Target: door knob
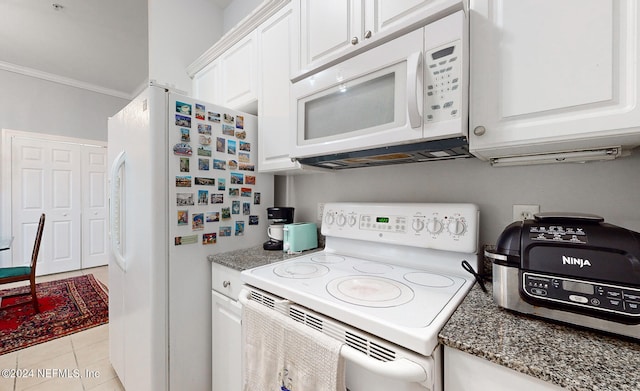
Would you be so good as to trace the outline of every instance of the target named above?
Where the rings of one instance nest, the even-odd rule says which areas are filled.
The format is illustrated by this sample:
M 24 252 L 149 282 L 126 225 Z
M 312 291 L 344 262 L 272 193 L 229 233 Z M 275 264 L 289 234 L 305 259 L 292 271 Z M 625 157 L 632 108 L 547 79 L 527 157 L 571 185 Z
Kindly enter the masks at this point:
M 371 38 L 372 34 L 372 32 L 373 31 L 370 30 L 366 31 L 366 32 L 364 36 L 365 39 L 367 39 Z
M 358 37 L 353 37 L 351 40 L 351 44 L 354 45 L 358 44 L 359 40 L 358 41 Z
M 223 286 L 224 288 L 228 288 L 231 284 L 230 281 L 223 281 Z

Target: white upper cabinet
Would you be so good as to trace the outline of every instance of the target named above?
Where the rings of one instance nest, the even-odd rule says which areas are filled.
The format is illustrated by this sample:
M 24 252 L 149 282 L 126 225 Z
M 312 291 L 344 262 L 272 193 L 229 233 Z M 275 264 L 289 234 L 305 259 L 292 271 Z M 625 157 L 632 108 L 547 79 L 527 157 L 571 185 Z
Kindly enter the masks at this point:
M 295 29 L 294 13 L 290 3 L 261 25 L 257 30 L 258 54 L 258 77 L 260 85 L 260 90 L 258 102 L 258 141 L 259 155 L 258 171 L 263 172 L 285 171 L 299 168 L 299 163 L 292 162 L 289 156 L 289 139 L 291 122 L 290 93 L 290 77 L 292 66 L 292 49 L 297 45 L 297 35 Z
M 209 64 L 195 75 L 193 79 L 193 88 L 194 98 L 206 101 L 215 104 L 222 105 L 220 79 L 220 74 L 219 59 Z
M 359 41 L 364 39 L 360 33 L 359 28 L 362 24 L 362 0 L 300 0 L 300 36 L 301 44 L 300 49 L 301 63 L 302 69 L 311 68 L 315 65 L 336 57 L 351 50 Z
M 463 8 L 463 0 L 298 0 L 294 3 L 299 7 L 300 55 L 298 66 L 293 71 L 295 80 L 306 75 L 361 52 L 376 44 L 380 44 Z
M 470 148 L 475 155 L 485 159 L 508 156 L 583 151 L 601 148 L 638 145 L 640 141 L 640 80 L 638 5 L 634 0 L 523 0 L 514 1 L 472 0 L 470 14 L 471 25 Z
M 462 9 L 462 1 L 454 2 L 427 0 L 364 0 L 365 10 L 364 16 L 365 18 L 365 27 L 363 33 L 364 39 L 370 31 L 372 35 L 405 28 L 411 28 L 413 23 L 417 23 L 424 19 L 427 13 L 437 12 L 438 9 L 442 9 L 445 14 L 453 13 L 452 8 Z M 432 18 L 430 21 L 436 20 Z
M 245 111 L 255 114 L 258 91 L 257 72 L 257 53 L 256 32 L 254 31 L 246 36 L 229 49 L 223 53 L 219 59 L 221 79 L 220 81 L 221 91 L 222 105 L 229 108 Z
M 193 90 L 195 98 L 225 107 L 248 112 L 256 115 L 257 107 L 258 88 L 257 47 L 255 30 L 226 50 L 218 57 L 193 75 Z

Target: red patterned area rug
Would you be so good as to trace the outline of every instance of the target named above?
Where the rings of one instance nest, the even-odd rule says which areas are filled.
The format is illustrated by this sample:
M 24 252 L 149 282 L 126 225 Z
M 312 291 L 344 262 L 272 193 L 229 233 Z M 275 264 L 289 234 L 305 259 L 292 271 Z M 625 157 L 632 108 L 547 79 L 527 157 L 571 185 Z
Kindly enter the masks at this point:
M 108 296 L 105 286 L 91 274 L 38 284 L 36 290 L 41 313 L 36 314 L 31 303 L 7 309 L 0 308 L 0 355 L 35 345 L 91 328 L 100 325 L 108 323 Z M 0 296 L 18 292 L 29 292 L 28 286 L 0 291 Z M 2 306 L 9 305 L 18 300 L 29 300 L 27 297 L 9 298 L 1 302 Z

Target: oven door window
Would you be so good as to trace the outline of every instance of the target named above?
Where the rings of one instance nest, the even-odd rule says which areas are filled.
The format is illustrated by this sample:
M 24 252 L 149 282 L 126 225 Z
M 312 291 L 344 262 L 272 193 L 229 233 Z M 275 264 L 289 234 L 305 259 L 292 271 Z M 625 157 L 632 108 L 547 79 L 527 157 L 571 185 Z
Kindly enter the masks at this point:
M 302 120 L 299 129 L 299 138 L 300 144 L 312 144 L 358 136 L 400 127 L 406 122 L 406 116 L 403 109 L 406 101 L 406 61 L 353 80 L 345 81 L 298 101 L 299 114 Z

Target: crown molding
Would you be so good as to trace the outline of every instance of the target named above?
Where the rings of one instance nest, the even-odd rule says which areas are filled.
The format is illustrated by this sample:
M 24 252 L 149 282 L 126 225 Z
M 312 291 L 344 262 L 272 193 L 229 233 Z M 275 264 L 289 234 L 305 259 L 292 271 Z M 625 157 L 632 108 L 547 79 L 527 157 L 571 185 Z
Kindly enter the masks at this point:
M 60 84 L 82 89 L 102 94 L 116 97 L 128 100 L 132 100 L 134 96 L 130 94 L 120 91 L 106 88 L 92 84 L 69 78 L 18 65 L 6 62 L 0 61 L 0 70 L 11 72 Z
M 192 63 L 186 69 L 188 76 L 193 79 L 195 75 L 241 39 L 253 31 L 260 25 L 292 0 L 265 0 L 255 9 L 224 35 L 211 47 Z

